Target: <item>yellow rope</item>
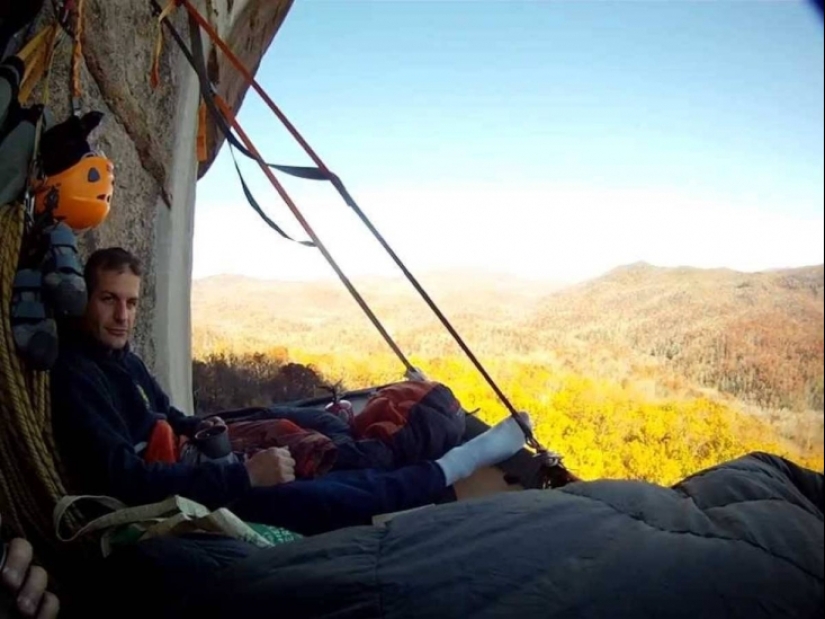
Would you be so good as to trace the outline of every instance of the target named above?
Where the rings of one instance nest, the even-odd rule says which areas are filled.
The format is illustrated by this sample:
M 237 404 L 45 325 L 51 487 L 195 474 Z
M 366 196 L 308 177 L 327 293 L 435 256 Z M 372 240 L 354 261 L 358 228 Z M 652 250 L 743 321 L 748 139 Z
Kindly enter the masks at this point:
M 48 104 L 49 94 L 49 78 L 56 50 L 63 39 L 63 31 L 58 23 L 56 22 L 43 28 L 17 55 L 24 63 L 25 71 L 20 90 L 19 100 L 22 105 L 26 105 L 37 85 L 44 81 L 42 101 L 43 105 Z
M 83 60 L 82 44 L 83 28 L 84 4 L 85 0 L 79 0 L 76 7 L 75 20 L 75 26 L 71 68 L 72 74 L 71 83 L 73 102 L 76 106 L 82 94 L 81 83 L 81 67 Z
M 29 370 L 17 354 L 11 329 L 10 312 L 14 276 L 17 270 L 25 219 L 24 210 L 21 205 L 0 206 L 0 507 L 4 520 L 16 534 L 28 537 L 37 546 L 55 548 L 56 542 L 52 522 L 52 512 L 59 499 L 66 495 L 51 427 L 51 412 L 49 398 L 48 374 Z M 70 527 L 77 523 L 73 517 Z
M 41 54 L 46 40 L 52 36 L 57 26 L 55 22 L 42 29 L 28 41 L 16 55 L 27 65 L 24 76 L 28 75 L 30 71 L 29 67 L 31 63 L 31 59 L 37 55 Z
M 163 48 L 163 23 L 168 17 L 174 13 L 179 3 L 179 0 L 169 0 L 169 1 L 158 17 L 157 24 L 157 37 L 152 59 L 152 63 L 150 73 L 150 84 L 152 89 L 156 89 L 160 82 L 160 65 Z

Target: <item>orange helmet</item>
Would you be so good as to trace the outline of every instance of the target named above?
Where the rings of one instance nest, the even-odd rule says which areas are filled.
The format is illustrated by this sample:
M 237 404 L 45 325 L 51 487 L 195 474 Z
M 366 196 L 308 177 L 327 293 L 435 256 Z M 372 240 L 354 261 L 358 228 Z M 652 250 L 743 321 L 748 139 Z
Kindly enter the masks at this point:
M 93 228 L 101 224 L 108 217 L 114 186 L 114 167 L 112 162 L 106 158 L 94 153 L 90 153 L 68 169 L 43 179 L 34 186 L 35 200 L 35 211 L 40 214 L 50 208 L 54 218 L 62 221 L 75 231 Z

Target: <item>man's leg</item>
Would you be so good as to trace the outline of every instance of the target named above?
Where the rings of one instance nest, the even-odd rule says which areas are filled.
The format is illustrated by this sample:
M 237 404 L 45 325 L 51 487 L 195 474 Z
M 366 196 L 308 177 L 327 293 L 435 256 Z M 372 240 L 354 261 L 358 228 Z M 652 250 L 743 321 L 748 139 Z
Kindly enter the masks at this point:
M 436 502 L 442 497 L 449 486 L 471 475 L 480 468 L 498 463 L 512 456 L 524 445 L 525 437 L 515 419 L 507 419 L 474 439 L 452 450 L 436 462 L 427 462 L 388 472 L 375 470 L 336 471 L 315 480 L 302 480 L 267 488 L 253 488 L 240 500 L 230 507 L 240 517 L 247 521 L 280 526 L 301 534 L 311 535 L 351 526 L 370 524 L 373 517 L 380 514 L 406 510 Z
M 444 473 L 436 463 L 427 462 L 388 472 L 376 470 L 336 471 L 315 480 L 301 480 L 279 486 L 252 489 L 238 502 L 230 506 L 233 512 L 246 521 L 279 526 L 304 535 L 312 535 L 351 526 L 368 525 L 375 515 L 409 509 L 433 503 L 441 498 L 447 489 Z

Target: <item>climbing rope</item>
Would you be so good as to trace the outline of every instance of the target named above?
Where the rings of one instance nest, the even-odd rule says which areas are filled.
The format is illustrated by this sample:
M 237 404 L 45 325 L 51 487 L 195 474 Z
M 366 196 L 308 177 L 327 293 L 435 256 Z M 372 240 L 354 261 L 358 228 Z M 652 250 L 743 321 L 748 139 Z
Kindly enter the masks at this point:
M 83 21 L 85 0 L 78 0 L 75 8 L 74 17 L 74 25 L 72 34 L 73 40 L 73 46 L 71 62 L 71 105 L 73 114 L 79 115 L 81 111 L 81 98 L 82 94 L 81 83 L 81 69 L 83 62 L 82 40 L 83 32 Z
M 166 7 L 161 10 L 158 4 L 153 0 L 153 9 L 157 15 L 157 32 L 156 41 L 150 75 L 150 84 L 153 89 L 158 87 L 160 80 L 160 62 L 163 50 L 163 33 L 162 28 L 164 23 L 177 7 L 177 0 L 171 0 L 167 3 Z
M 18 267 L 29 216 L 25 200 L 23 204 L 0 205 L 0 471 L 0 509 L 4 516 L 4 523 L 17 534 L 30 538 L 41 552 L 54 552 L 57 544 L 53 529 L 52 510 L 66 493 L 52 429 L 48 373 L 31 371 L 17 354 L 12 331 L 11 310 L 14 280 Z M 41 111 L 37 121 L 30 176 L 34 174 L 43 127 L 43 110 L 50 102 L 50 78 L 56 51 L 64 36 L 67 16 L 59 12 L 54 22 L 46 26 L 17 53 L 25 67 L 19 98 L 21 104 L 26 105 L 38 86 L 42 86 L 38 103 Z M 83 0 L 77 6 L 72 2 L 61 4 L 61 10 L 76 9 L 75 29 L 82 31 L 81 15 Z M 69 517 L 71 527 L 79 523 L 75 511 Z M 72 66 L 72 75 L 79 75 Z
M 59 499 L 66 494 L 57 457 L 57 450 L 52 431 L 48 373 L 30 371 L 17 354 L 13 338 L 10 313 L 13 285 L 24 232 L 25 212 L 21 205 L 0 206 L 0 471 L 0 510 L 3 514 L 5 525 L 9 525 L 16 534 L 28 537 L 40 548 L 54 548 L 56 543 L 52 523 L 52 512 Z
M 38 85 L 43 83 L 43 89 L 41 98 L 44 105 L 49 103 L 49 79 L 56 51 L 63 38 L 63 31 L 58 22 L 46 26 L 25 45 L 17 55 L 26 67 L 20 89 L 19 99 L 21 104 L 25 105 Z

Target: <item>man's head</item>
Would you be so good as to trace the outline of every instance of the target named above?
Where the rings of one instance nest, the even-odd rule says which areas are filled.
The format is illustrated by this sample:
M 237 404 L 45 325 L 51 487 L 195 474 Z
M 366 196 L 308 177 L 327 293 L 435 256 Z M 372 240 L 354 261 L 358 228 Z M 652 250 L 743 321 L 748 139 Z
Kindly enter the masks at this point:
M 128 343 L 134 328 L 140 291 L 142 270 L 140 260 L 122 248 L 114 247 L 96 251 L 89 258 L 86 264 L 84 275 L 88 292 L 88 302 L 84 318 L 84 327 L 89 334 L 106 347 L 117 350 L 123 349 Z

